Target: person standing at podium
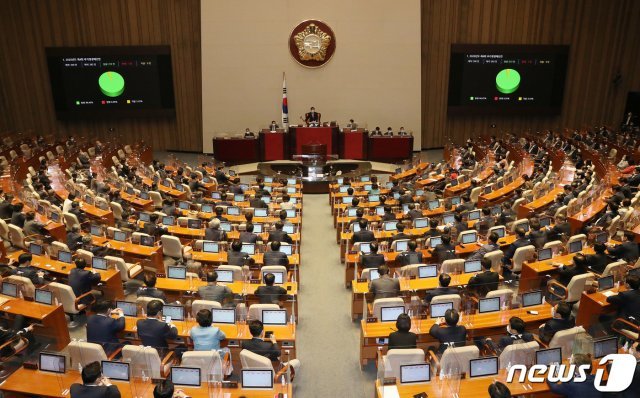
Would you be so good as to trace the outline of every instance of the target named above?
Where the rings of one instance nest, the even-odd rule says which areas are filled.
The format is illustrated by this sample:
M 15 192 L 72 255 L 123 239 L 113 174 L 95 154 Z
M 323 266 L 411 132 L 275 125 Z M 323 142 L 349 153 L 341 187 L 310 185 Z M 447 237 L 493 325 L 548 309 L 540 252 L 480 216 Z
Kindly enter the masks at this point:
M 272 120 L 271 124 L 270 124 L 269 128 L 271 132 L 275 132 L 279 127 L 275 120 Z
M 346 127 L 351 130 L 357 130 L 358 126 L 357 122 L 356 124 L 354 120 L 355 119 L 350 119 L 349 122 Z
M 310 107 L 310 112 L 306 113 L 305 118 L 305 122 L 310 126 L 317 126 L 320 124 L 321 118 L 321 114 L 315 111 L 315 107 Z

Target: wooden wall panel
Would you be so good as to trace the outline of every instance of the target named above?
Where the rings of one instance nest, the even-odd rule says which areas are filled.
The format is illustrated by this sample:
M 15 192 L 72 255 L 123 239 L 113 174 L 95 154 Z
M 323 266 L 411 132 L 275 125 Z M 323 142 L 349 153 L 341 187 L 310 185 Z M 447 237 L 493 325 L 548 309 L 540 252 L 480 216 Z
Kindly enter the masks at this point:
M 0 27 L 0 106 L 0 131 L 33 131 L 62 135 L 93 135 L 103 139 L 122 137 L 127 141 L 143 139 L 158 149 L 174 149 L 192 151 L 202 151 L 201 67 L 200 54 L 200 0 L 1 0 L 0 5 L 4 20 Z M 130 119 L 72 122 L 62 122 L 55 119 L 44 50 L 47 46 L 86 46 L 155 45 L 169 44 L 172 49 L 176 117 L 172 119 Z M 115 132 L 109 133 L 108 128 L 113 128 Z
M 450 141 L 459 142 L 475 135 L 570 127 L 598 124 L 618 124 L 621 120 L 628 91 L 640 90 L 640 39 L 640 2 L 632 0 L 601 1 L 594 0 L 424 0 L 422 15 L 422 79 L 423 91 L 422 144 L 424 148 L 439 147 Z M 571 45 L 562 113 L 558 116 L 548 117 L 497 115 L 447 117 L 447 105 L 450 47 L 452 43 L 503 44 L 566 44 Z M 612 81 L 618 72 L 622 77 L 620 84 L 614 85 Z M 489 127 L 495 123 L 495 130 Z

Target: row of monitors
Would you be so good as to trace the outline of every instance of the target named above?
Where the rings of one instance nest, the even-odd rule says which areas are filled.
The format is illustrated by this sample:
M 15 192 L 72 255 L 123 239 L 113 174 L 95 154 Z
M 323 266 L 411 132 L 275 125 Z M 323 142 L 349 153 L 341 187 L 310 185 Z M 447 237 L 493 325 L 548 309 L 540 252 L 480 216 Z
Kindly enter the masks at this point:
M 187 274 L 187 268 L 183 266 L 167 266 L 167 278 L 172 279 L 182 280 L 186 280 Z M 231 270 L 215 269 L 218 276 L 217 281 L 225 283 L 233 283 L 233 271 Z M 275 284 L 282 284 L 286 283 L 286 272 L 282 271 L 262 271 L 262 279 L 264 280 L 265 275 L 269 274 L 273 274 L 275 278 Z
M 34 301 L 41 304 L 52 305 L 54 301 L 54 296 L 52 291 L 42 289 L 35 288 Z M 19 295 L 20 289 L 20 285 L 18 284 L 6 281 L 1 282 L 1 294 L 8 297 L 17 298 Z
M 403 384 L 418 383 L 425 383 L 431 381 L 431 370 L 429 364 L 413 364 L 409 365 L 401 365 L 400 370 L 400 382 Z M 498 374 L 499 370 L 499 357 L 487 357 L 485 358 L 471 359 L 469 363 L 469 378 L 494 376 Z M 562 355 L 561 348 L 554 348 L 537 350 L 535 354 L 536 364 L 543 365 L 559 364 L 562 363 Z M 595 358 L 601 358 L 610 354 L 614 354 L 618 352 L 617 337 L 610 337 L 603 339 L 594 341 L 594 354 Z
M 269 389 L 273 388 L 273 371 L 269 369 L 243 369 L 241 372 L 243 388 L 258 389 Z M 200 368 L 176 366 L 171 368 L 170 379 L 174 385 L 185 386 L 199 387 L 203 381 Z M 131 375 L 130 364 L 125 362 L 111 361 L 101 360 L 102 375 L 112 380 L 123 381 L 130 381 Z M 42 352 L 39 357 L 39 370 L 44 371 L 58 373 L 65 373 L 66 369 L 66 361 L 65 356 L 57 354 Z
M 189 219 L 187 224 L 188 228 L 199 229 L 203 227 L 203 220 L 199 219 Z M 168 226 L 176 225 L 176 218 L 172 216 L 163 216 L 161 221 L 163 225 Z M 268 209 L 258 208 L 254 210 L 254 217 L 268 217 Z M 227 215 L 241 215 L 241 211 L 239 207 L 231 206 L 227 208 Z M 150 220 L 151 213 L 141 212 L 138 215 L 140 221 L 149 222 Z M 296 218 L 296 209 L 286 209 L 287 218 Z M 225 224 L 229 224 L 229 228 L 227 231 L 231 230 L 230 226 L 232 224 L 227 222 Z M 222 224 L 225 222 L 221 222 L 221 228 L 225 229 Z

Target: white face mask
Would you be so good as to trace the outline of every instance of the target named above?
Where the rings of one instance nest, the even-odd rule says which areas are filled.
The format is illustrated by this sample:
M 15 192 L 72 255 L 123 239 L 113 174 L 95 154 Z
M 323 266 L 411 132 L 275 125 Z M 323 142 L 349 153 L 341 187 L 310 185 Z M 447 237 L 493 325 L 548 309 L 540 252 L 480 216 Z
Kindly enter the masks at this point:
M 509 324 L 508 326 L 507 324 L 506 329 L 509 334 L 513 334 L 511 329 Z
M 551 310 L 551 315 L 553 319 L 555 316 L 555 307 L 552 307 Z

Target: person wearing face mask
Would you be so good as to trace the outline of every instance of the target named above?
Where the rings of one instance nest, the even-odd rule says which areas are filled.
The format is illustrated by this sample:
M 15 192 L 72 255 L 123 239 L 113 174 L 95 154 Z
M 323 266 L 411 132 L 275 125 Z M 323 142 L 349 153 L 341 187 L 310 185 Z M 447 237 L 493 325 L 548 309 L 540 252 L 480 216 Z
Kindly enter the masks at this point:
M 562 330 L 570 329 L 575 326 L 575 319 L 571 314 L 571 307 L 567 302 L 562 302 L 552 308 L 552 318 L 544 324 L 539 327 L 539 336 L 542 342 L 548 344 L 556 333 Z

